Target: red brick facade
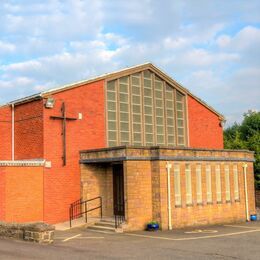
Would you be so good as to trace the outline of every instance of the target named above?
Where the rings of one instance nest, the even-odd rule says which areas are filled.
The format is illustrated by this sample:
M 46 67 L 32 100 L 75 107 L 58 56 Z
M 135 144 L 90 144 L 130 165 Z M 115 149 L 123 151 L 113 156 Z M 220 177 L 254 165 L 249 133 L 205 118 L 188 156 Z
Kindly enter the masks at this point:
M 56 101 L 53 109 L 44 109 L 44 158 L 52 163 L 52 168 L 45 168 L 44 183 L 44 221 L 51 223 L 55 223 L 64 221 L 68 219 L 68 210 L 70 203 L 80 198 L 80 181 L 79 158 L 79 150 L 84 149 L 100 148 L 106 146 L 105 138 L 104 97 L 104 82 L 100 81 L 88 85 L 84 85 L 74 89 L 58 93 L 53 95 Z M 82 118 L 74 121 L 67 121 L 67 144 L 66 148 L 67 154 L 67 165 L 63 168 L 62 161 L 62 148 L 63 150 L 61 131 L 62 133 L 62 124 L 61 120 L 51 120 L 50 116 L 61 116 L 61 104 L 65 100 L 67 117 L 79 118 L 77 114 L 82 113 Z
M 45 169 L 41 166 L 34 167 L 28 166 L 0 166 L 0 203 L 1 207 L 0 214 L 0 220 L 8 222 L 22 222 L 43 221 L 43 169 Z
M 15 160 L 28 159 L 43 158 L 43 100 L 39 100 L 32 102 L 23 104 L 16 106 L 14 111 L 15 117 Z
M 11 147 L 11 131 L 12 127 L 11 120 L 11 107 L 9 106 L 3 106 L 5 107 L 0 107 L 0 138 L 1 142 L 0 147 L 0 160 L 6 160 L 11 159 L 12 148 Z
M 189 139 L 190 147 L 195 148 L 206 148 L 219 149 L 223 149 L 223 130 L 220 125 L 220 121 L 219 116 L 214 113 L 200 103 L 192 97 L 188 95 L 188 107 L 187 105 L 188 113 L 189 135 Z

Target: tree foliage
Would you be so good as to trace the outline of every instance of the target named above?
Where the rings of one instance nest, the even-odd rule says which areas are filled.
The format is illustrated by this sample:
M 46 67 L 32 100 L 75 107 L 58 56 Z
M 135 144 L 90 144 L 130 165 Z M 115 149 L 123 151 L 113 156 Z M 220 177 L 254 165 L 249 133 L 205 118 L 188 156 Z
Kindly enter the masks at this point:
M 260 189 L 260 112 L 254 112 L 250 111 L 244 114 L 244 118 L 241 124 L 236 123 L 224 130 L 224 147 L 227 149 L 247 149 L 255 152 L 255 161 L 254 166 L 255 180 L 256 188 Z

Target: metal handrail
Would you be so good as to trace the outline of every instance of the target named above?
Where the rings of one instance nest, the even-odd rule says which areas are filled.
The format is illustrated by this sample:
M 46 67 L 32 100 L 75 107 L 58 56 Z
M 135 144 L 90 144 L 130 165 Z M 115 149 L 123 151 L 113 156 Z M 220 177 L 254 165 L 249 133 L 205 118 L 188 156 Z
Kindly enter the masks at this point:
M 117 210 L 119 214 L 116 214 L 114 215 L 115 219 L 115 228 L 121 227 L 119 226 L 125 221 L 124 210 L 124 204 L 121 204 L 119 203 L 114 206 L 118 209 L 115 210 Z
M 83 201 L 82 198 L 70 204 L 69 212 L 70 220 L 70 227 L 72 227 L 72 220 L 76 219 L 83 216 L 85 213 L 85 220 L 87 224 L 87 213 L 94 210 L 99 209 L 100 209 L 100 217 L 102 220 L 102 197 L 100 196 L 87 200 Z M 98 199 L 100 200 L 100 204 L 99 206 L 94 208 L 88 209 L 88 202 L 96 200 Z

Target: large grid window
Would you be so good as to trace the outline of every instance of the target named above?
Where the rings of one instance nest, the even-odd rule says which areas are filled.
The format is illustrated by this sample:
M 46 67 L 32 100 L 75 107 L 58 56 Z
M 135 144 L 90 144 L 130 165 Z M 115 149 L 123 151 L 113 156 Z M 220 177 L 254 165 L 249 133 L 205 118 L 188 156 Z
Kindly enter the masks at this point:
M 128 145 L 141 145 L 148 146 L 155 145 L 186 146 L 185 95 L 178 91 L 172 86 L 149 70 L 136 73 L 113 80 L 107 82 L 106 92 L 107 100 L 107 126 L 108 146 Z

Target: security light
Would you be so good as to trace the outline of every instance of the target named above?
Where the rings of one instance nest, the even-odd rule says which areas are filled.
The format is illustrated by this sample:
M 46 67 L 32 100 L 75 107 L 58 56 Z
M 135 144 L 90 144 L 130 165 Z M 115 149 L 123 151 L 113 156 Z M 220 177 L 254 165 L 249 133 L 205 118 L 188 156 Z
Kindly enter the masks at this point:
M 55 102 L 54 98 L 50 97 L 49 97 L 46 102 L 45 105 L 46 108 L 53 108 L 55 103 Z

